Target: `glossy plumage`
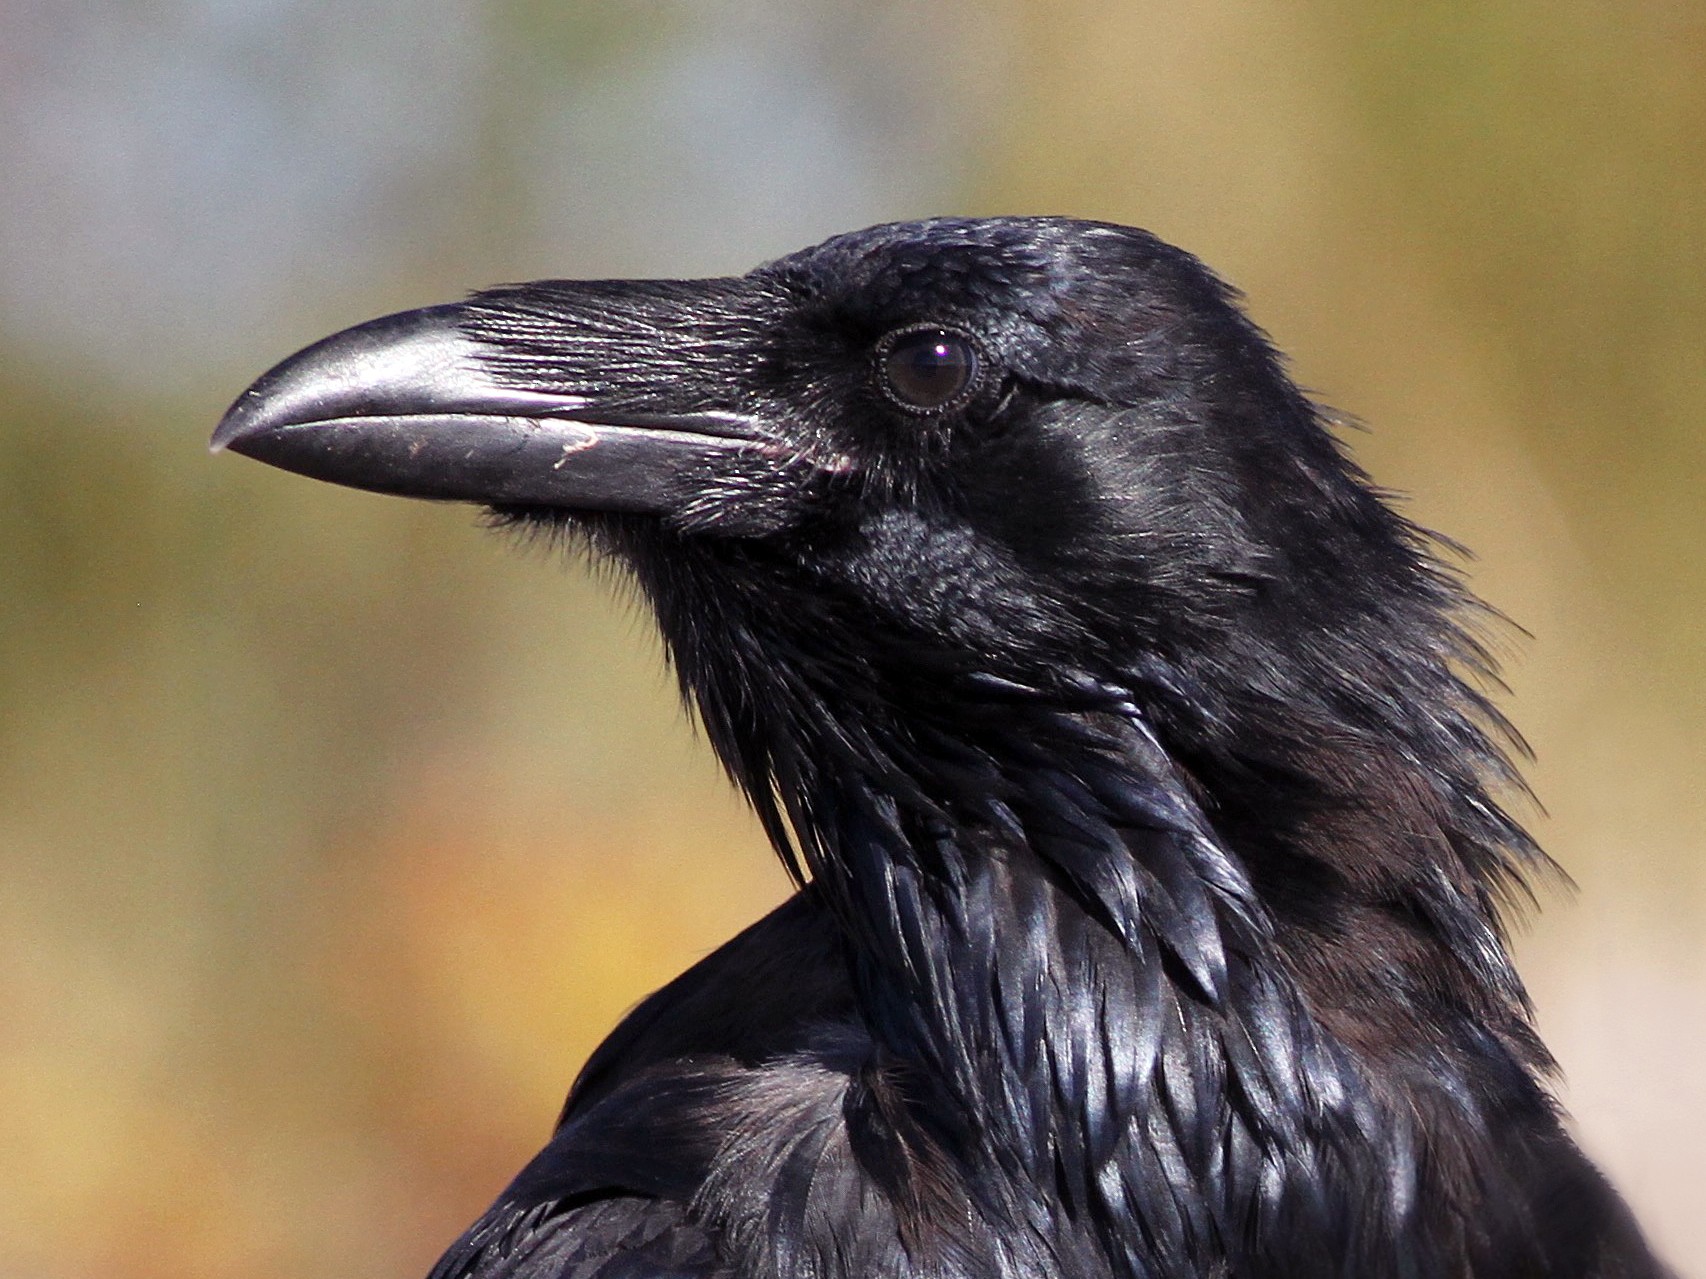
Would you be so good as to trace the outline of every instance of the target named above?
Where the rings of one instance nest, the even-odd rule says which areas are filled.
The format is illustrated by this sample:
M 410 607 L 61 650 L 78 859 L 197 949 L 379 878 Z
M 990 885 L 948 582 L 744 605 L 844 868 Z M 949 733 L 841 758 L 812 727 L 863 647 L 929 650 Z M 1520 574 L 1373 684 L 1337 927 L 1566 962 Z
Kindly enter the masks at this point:
M 995 219 L 872 227 L 724 281 L 526 283 L 424 314 L 438 372 L 421 383 L 395 357 L 396 320 L 296 358 L 232 410 L 220 442 L 296 470 L 379 489 L 490 499 L 504 520 L 564 530 L 631 571 L 653 607 L 688 700 L 803 886 L 791 901 L 638 1007 L 587 1064 L 550 1143 L 438 1266 L 438 1278 L 630 1276 L 1107 1276 L 1630 1276 L 1659 1274 L 1622 1205 L 1563 1133 L 1543 1081 L 1550 1066 L 1503 942 L 1498 905 L 1545 861 L 1496 798 L 1514 783 L 1506 727 L 1480 691 L 1491 675 L 1459 580 L 1355 468 L 1226 288 L 1191 256 L 1129 228 L 1056 219 Z M 563 441 L 551 476 L 491 445 L 493 420 L 518 439 Z M 342 370 L 332 408 L 276 387 L 323 388 L 332 363 Z M 377 444 L 390 438 L 430 440 L 416 460 Z

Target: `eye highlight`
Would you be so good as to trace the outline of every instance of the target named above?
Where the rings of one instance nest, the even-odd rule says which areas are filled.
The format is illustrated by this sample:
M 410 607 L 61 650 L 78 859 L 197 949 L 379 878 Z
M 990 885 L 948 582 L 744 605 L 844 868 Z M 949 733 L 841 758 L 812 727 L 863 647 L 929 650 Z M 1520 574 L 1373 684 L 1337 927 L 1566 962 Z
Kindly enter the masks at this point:
M 898 331 L 885 337 L 876 350 L 876 366 L 884 393 L 901 407 L 916 412 L 937 412 L 957 407 L 969 399 L 981 369 L 976 345 L 965 335 L 941 328 L 922 328 Z

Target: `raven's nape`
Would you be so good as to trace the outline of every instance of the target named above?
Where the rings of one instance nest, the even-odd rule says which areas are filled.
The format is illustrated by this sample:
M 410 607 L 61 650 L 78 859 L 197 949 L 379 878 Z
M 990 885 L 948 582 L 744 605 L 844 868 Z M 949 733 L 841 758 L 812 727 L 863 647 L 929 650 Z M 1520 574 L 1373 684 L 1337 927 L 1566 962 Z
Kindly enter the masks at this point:
M 1661 1274 L 1622 1205 L 1562 1131 L 1496 902 L 1541 857 L 1498 799 L 1512 777 L 1499 719 L 1473 681 L 1484 661 L 1463 620 L 1474 601 L 1344 455 L 1229 291 L 1193 258 L 1131 228 L 1042 218 L 902 224 L 855 232 L 729 280 L 537 282 L 354 328 L 285 362 L 235 404 L 215 442 L 317 478 L 578 525 L 640 582 L 715 750 L 810 881 L 791 901 L 636 1008 L 585 1067 L 549 1144 L 439 1265 L 439 1278 L 512 1276 L 1200 1276 L 1640 1276 Z

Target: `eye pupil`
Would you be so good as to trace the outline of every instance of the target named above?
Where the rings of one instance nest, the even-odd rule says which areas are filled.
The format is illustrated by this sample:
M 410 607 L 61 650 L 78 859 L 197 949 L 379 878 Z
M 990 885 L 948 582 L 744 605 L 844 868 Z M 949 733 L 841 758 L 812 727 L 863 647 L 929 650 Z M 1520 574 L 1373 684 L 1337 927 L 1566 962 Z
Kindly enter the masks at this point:
M 882 373 L 892 396 L 904 406 L 925 410 L 941 409 L 961 396 L 971 384 L 977 372 L 977 356 L 971 344 L 965 337 L 939 330 L 925 330 L 902 335 L 893 342 L 881 360 Z

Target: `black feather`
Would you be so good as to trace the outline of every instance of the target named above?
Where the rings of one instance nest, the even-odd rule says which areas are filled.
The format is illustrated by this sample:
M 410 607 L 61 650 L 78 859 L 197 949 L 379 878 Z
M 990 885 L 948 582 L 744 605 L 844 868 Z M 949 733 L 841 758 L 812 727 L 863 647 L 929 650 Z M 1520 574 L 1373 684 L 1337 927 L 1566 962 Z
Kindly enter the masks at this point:
M 578 397 L 617 421 L 709 413 L 744 422 L 749 444 L 674 477 L 668 511 L 648 514 L 504 507 L 506 521 L 572 528 L 633 575 L 654 609 L 687 699 L 802 889 L 792 902 L 639 1007 L 587 1066 L 550 1144 L 439 1267 L 451 1276 L 1062 1276 L 1127 1279 L 1185 1276 L 1632 1276 L 1661 1274 L 1617 1199 L 1563 1134 L 1497 908 L 1547 862 L 1501 805 L 1519 744 L 1488 700 L 1493 664 L 1473 630 L 1483 614 L 1436 547 L 1372 488 L 1225 286 L 1191 256 L 1129 228 L 1057 218 L 907 223 L 846 235 L 728 281 L 532 283 L 476 295 L 462 320 L 489 377 L 508 389 Z M 883 380 L 884 338 L 924 326 L 965 344 L 978 372 L 945 411 L 911 408 Z

